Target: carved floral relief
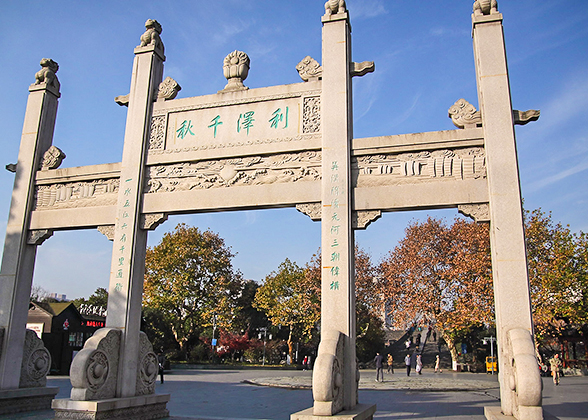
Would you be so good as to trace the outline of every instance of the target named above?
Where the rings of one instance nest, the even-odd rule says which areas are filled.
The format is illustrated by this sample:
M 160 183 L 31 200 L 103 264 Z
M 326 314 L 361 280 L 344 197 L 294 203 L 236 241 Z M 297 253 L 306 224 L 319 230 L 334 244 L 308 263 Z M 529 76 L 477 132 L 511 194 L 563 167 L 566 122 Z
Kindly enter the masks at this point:
M 312 151 L 296 153 L 202 161 L 149 167 L 147 172 L 146 193 L 166 192 L 216 188 L 235 186 L 257 185 L 320 180 L 321 176 L 321 153 Z

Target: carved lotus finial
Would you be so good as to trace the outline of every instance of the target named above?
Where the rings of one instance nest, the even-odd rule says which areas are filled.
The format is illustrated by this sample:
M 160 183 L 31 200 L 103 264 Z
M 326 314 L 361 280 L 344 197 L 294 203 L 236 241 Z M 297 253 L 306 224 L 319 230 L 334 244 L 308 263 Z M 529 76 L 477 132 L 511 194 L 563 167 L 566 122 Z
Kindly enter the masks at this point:
M 145 24 L 146 31 L 141 35 L 140 39 L 140 43 L 139 47 L 143 47 L 151 45 L 159 49 L 164 50 L 164 46 L 162 41 L 160 35 L 162 31 L 162 27 L 160 23 L 152 19 L 148 19 Z
M 40 62 L 42 69 L 35 74 L 35 85 L 46 84 L 47 86 L 51 86 L 59 90 L 60 86 L 56 73 L 59 69 L 58 63 L 51 59 L 47 58 L 43 58 Z
M 55 146 L 51 145 L 48 149 L 43 156 L 41 167 L 42 170 L 56 169 L 60 166 L 62 162 L 66 157 L 65 153 Z
M 455 126 L 459 128 L 474 128 L 482 124 L 482 119 L 480 111 L 477 111 L 476 108 L 464 99 L 462 98 L 457 101 L 448 111 L 449 116 L 452 120 Z
M 318 80 L 322 78 L 322 67 L 316 60 L 309 56 L 307 56 L 297 64 L 296 68 L 301 78 L 305 81 L 314 80 Z
M 343 13 L 346 12 L 346 5 L 345 0 L 328 0 L 325 4 L 325 16 L 329 16 L 333 14 Z
M 494 14 L 498 13 L 497 8 L 497 0 L 475 0 L 473 7 L 473 11 L 474 15 L 487 15 Z
M 247 78 L 250 67 L 250 60 L 248 56 L 245 52 L 235 50 L 226 56 L 223 63 L 223 73 L 228 82 L 223 91 L 232 91 L 249 89 L 242 82 Z

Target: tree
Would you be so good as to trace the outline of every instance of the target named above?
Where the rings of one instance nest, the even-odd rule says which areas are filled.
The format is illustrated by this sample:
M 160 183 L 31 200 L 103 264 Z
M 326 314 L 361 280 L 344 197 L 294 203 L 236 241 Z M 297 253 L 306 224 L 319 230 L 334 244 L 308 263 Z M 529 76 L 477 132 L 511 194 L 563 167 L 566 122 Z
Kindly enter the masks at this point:
M 355 247 L 355 283 L 356 305 L 356 338 L 357 356 L 359 360 L 367 360 L 373 358 L 373 354 L 381 347 L 384 340 L 381 317 L 383 304 L 381 282 L 377 275 L 377 269 L 372 265 L 370 255 L 361 248 Z M 320 249 L 312 258 L 306 269 L 307 283 L 311 288 L 314 284 L 313 293 L 320 298 L 321 294 L 321 256 Z
M 236 301 L 242 290 L 242 274 L 233 268 L 231 260 L 235 256 L 218 235 L 210 231 L 201 231 L 196 227 L 188 227 L 184 224 L 179 224 L 173 232 L 166 233 L 158 245 L 147 249 L 143 302 L 144 306 L 160 310 L 165 320 L 170 326 L 183 358 L 188 357 L 190 344 L 197 341 L 203 329 L 211 326 L 214 314 L 220 327 L 228 327 L 236 310 Z
M 78 310 L 82 304 L 99 307 L 107 309 L 108 293 L 107 289 L 101 287 L 96 289 L 94 293 L 87 299 L 83 298 L 77 298 L 72 301 Z
M 278 266 L 278 270 L 271 273 L 266 277 L 263 284 L 256 292 L 254 306 L 264 311 L 273 325 L 279 325 L 288 327 L 289 331 L 287 343 L 290 360 L 293 360 L 293 341 L 294 337 L 310 339 L 312 330 L 320 318 L 320 295 L 316 295 L 316 286 L 309 285 L 309 279 L 305 274 L 305 270 L 287 259 Z
M 267 327 L 269 321 L 264 313 L 253 306 L 255 296 L 260 284 L 252 280 L 244 280 L 242 291 L 236 302 L 238 310 L 233 320 L 232 327 L 234 331 L 248 332 L 251 337 L 255 336 L 261 327 Z
M 551 213 L 546 214 L 540 208 L 529 212 L 525 212 L 525 222 L 526 240 L 534 324 L 536 335 L 540 342 L 557 336 L 566 328 L 579 329 L 588 322 L 588 243 L 586 234 L 582 233 L 576 234 L 572 233 L 569 228 L 553 222 Z
M 491 271 L 491 262 L 488 225 L 470 222 L 457 218 L 450 227 L 440 220 L 429 217 L 424 223 L 415 222 L 407 227 L 405 237 L 380 265 L 380 274 L 385 283 L 384 289 L 393 323 L 397 328 L 405 328 L 420 319 L 426 322 L 434 322 L 439 332 L 449 347 L 453 360 L 457 360 L 456 339 L 473 326 L 493 323 L 493 293 Z

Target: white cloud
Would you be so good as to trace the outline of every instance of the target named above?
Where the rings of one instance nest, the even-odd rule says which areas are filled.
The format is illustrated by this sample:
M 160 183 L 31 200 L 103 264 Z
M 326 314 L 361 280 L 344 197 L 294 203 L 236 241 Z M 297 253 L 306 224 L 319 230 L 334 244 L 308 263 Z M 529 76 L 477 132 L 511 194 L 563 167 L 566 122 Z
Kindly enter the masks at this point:
M 388 13 L 386 9 L 382 0 L 363 0 L 359 1 L 347 1 L 348 6 L 347 7 L 350 12 L 350 14 L 354 19 L 371 18 L 377 17 Z
M 543 188 L 547 186 L 555 183 L 575 174 L 588 170 L 588 159 L 570 168 L 564 170 L 557 173 L 531 183 L 526 187 L 526 191 L 530 193 L 534 192 Z

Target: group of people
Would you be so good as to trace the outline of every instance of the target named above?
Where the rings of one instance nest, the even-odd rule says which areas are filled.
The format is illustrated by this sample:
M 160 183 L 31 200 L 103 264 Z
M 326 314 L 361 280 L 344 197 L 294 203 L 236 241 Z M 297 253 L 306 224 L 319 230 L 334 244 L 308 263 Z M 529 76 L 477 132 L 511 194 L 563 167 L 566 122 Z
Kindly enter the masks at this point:
M 374 360 L 376 367 L 376 382 L 384 381 L 384 357 L 378 352 L 375 357 Z M 421 376 L 423 367 L 422 356 L 420 353 L 416 353 L 415 372 Z M 411 372 L 412 366 L 412 357 L 410 353 L 407 353 L 404 359 L 405 364 L 406 368 L 406 373 L 409 377 Z M 388 354 L 386 360 L 388 373 L 394 373 L 393 362 L 393 358 L 392 354 Z M 441 373 L 440 366 L 440 359 L 439 355 L 436 355 L 435 368 L 435 373 Z

